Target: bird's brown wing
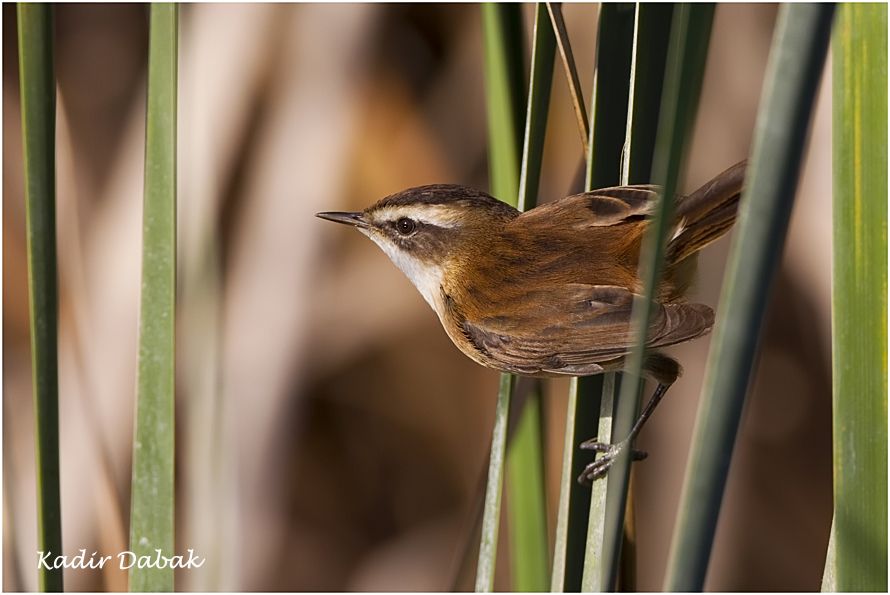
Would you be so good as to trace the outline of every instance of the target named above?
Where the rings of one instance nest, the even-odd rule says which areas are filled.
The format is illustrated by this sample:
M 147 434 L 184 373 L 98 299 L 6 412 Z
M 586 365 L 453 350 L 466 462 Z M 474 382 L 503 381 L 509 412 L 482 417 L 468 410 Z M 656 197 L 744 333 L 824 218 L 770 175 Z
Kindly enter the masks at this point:
M 646 217 L 650 215 L 654 206 L 660 187 L 653 185 L 633 185 L 604 188 L 567 197 L 535 208 L 523 213 L 520 217 L 525 223 L 532 223 L 538 219 L 551 225 L 554 219 L 566 222 L 574 227 L 583 226 L 597 227 L 614 225 L 626 220 Z
M 634 342 L 630 322 L 634 294 L 622 287 L 599 285 L 567 284 L 558 291 L 548 292 L 548 300 L 541 300 L 539 295 L 521 294 L 503 305 L 502 311 L 477 320 L 463 319 L 463 330 L 466 337 L 481 353 L 501 364 L 504 368 L 520 374 L 552 374 L 587 375 L 603 372 L 602 363 L 622 357 L 629 351 Z M 648 332 L 647 346 L 653 347 L 666 346 L 695 338 L 707 332 L 713 324 L 713 311 L 704 304 L 655 304 Z

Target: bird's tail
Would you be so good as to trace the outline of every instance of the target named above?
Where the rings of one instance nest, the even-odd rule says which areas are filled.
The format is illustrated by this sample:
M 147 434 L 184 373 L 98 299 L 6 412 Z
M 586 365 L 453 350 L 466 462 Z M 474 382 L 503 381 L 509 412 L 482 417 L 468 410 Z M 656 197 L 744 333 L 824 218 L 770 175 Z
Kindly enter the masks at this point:
M 679 201 L 676 212 L 677 230 L 667 247 L 667 259 L 669 263 L 678 263 L 700 250 L 720 237 L 730 229 L 735 220 L 744 183 L 747 161 L 741 161 L 718 175 L 693 193 Z

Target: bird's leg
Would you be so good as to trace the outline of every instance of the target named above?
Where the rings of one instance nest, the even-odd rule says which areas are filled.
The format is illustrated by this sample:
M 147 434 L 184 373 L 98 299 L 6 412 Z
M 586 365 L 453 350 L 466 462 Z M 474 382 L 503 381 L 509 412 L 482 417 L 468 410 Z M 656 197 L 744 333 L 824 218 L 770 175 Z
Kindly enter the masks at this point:
M 583 485 L 587 485 L 598 479 L 605 476 L 609 469 L 626 448 L 629 448 L 667 391 L 671 384 L 659 383 L 653 395 L 625 439 L 615 444 L 602 444 L 595 439 L 587 440 L 581 444 L 580 448 L 602 453 L 597 459 L 586 467 L 577 480 Z M 634 461 L 645 459 L 648 455 L 643 451 L 631 449 L 630 455 Z

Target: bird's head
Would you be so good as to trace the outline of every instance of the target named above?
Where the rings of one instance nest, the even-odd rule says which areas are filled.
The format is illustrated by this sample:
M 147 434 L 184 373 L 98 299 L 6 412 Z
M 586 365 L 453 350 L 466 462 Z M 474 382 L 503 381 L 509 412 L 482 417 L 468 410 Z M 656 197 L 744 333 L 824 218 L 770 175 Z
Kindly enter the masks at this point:
M 412 282 L 435 311 L 436 300 L 448 262 L 463 251 L 477 246 L 481 239 L 518 215 L 517 210 L 487 194 L 471 188 L 454 185 L 431 185 L 412 188 L 386 197 L 361 212 L 325 212 L 316 214 L 320 218 L 353 226 L 374 241 Z

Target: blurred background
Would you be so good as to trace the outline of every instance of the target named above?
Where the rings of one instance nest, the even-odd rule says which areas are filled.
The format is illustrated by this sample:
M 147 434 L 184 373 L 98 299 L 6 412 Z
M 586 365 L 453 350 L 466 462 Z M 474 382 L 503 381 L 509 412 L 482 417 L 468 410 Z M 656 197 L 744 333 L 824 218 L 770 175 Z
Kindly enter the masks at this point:
M 474 562 L 462 569 L 464 550 L 479 541 L 471 521 L 486 469 L 498 374 L 470 362 L 450 343 L 433 312 L 385 255 L 358 233 L 314 218 L 320 210 L 359 210 L 391 192 L 426 183 L 488 184 L 481 19 L 478 5 L 274 5 L 202 4 L 181 6 L 179 80 L 179 301 L 177 351 L 177 552 L 191 548 L 208 559 L 203 568 L 177 574 L 180 590 L 465 590 L 473 588 Z M 60 280 L 60 380 L 62 492 L 65 554 L 127 550 L 140 267 L 145 87 L 148 13 L 146 5 L 63 4 L 56 6 L 58 229 Z M 830 63 L 821 88 L 788 241 L 761 342 L 761 356 L 737 444 L 707 583 L 708 590 L 818 590 L 831 521 L 830 328 Z M 15 5 L 3 4 L 3 589 L 35 590 L 36 510 Z M 683 188 L 689 192 L 748 154 L 777 7 L 733 4 L 717 8 L 701 105 Z M 638 441 L 651 457 L 634 467 L 640 590 L 661 589 L 709 341 L 705 338 L 670 349 L 686 370 Z M 581 148 L 562 68 L 556 67 L 540 198 L 543 203 L 576 191 Z M 545 397 L 548 493 L 553 532 L 568 382 L 552 381 Z M 567 4 L 564 11 L 587 100 L 593 82 L 597 5 Z M 716 307 L 729 240 L 725 238 L 700 255 L 700 280 L 692 298 Z M 125 572 L 108 569 L 65 571 L 70 590 L 125 590 Z M 502 526 L 497 588 L 510 588 L 506 520 Z

